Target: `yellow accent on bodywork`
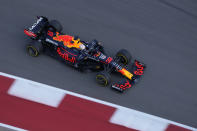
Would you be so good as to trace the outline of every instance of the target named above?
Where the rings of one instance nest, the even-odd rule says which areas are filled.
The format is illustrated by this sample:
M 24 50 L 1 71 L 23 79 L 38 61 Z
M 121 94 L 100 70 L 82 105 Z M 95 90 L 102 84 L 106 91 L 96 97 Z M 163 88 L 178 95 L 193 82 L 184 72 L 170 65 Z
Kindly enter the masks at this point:
M 121 70 L 119 70 L 120 73 L 126 77 L 131 80 L 133 76 L 133 74 L 129 72 L 129 71 L 124 68 Z
M 68 44 L 67 47 L 70 48 L 75 47 L 73 48 L 78 48 L 79 49 L 81 44 L 83 43 L 79 41 L 81 40 L 80 39 L 74 40 L 74 38 L 72 38 L 72 41 L 75 43 L 71 44 Z

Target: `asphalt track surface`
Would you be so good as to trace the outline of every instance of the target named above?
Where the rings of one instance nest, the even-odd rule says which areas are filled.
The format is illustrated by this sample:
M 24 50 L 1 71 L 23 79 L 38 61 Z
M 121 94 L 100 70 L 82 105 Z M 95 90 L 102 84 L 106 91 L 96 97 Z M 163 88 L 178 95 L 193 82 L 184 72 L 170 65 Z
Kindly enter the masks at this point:
M 74 0 L 70 1 L 66 0 L 31 0 L 21 0 L 17 1 L 5 0 L 0 0 L 0 14 L 1 18 L 0 23 L 0 71 L 58 87 L 67 90 L 82 94 L 124 106 L 168 119 L 185 124 L 190 126 L 197 127 L 197 85 L 196 81 L 197 67 L 197 0 L 191 0 L 133 0 Z M 30 40 L 23 34 L 23 29 L 31 25 L 37 15 L 47 16 L 52 19 L 58 19 L 64 25 L 64 32 L 72 35 L 77 34 L 84 40 L 89 40 L 96 38 L 101 41 L 110 54 L 114 54 L 121 48 L 126 48 L 133 54 L 134 58 L 138 59 L 146 63 L 148 67 L 144 76 L 140 82 L 134 88 L 123 94 L 116 93 L 109 88 L 99 87 L 95 82 L 95 73 L 88 74 L 79 72 L 45 55 L 41 55 L 37 58 L 32 58 L 26 54 L 25 46 Z
M 0 131 L 16 131 L 5 127 L 0 127 Z

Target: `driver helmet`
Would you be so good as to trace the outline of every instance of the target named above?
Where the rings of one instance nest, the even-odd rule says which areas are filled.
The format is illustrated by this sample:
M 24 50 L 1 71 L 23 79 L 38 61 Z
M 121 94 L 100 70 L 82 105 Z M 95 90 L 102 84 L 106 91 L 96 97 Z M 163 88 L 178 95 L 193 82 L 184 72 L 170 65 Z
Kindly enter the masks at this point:
M 80 41 L 79 37 L 78 36 L 74 36 L 73 39 L 73 40 L 77 40 Z
M 80 40 L 78 36 L 73 36 L 72 40 L 69 42 L 72 44 L 76 44 L 80 42 Z

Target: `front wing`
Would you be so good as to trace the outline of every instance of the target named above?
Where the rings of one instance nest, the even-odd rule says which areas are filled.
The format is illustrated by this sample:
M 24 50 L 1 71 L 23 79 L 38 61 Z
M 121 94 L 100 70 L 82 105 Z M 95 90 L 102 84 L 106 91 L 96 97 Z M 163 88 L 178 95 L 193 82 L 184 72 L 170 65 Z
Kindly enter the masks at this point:
M 131 74 L 132 72 L 133 76 L 131 80 L 127 79 L 126 78 L 118 82 L 114 83 L 113 83 L 111 87 L 114 89 L 119 91 L 122 92 L 129 88 L 133 87 L 133 85 L 139 81 L 141 77 L 144 73 L 145 68 L 146 68 L 145 64 L 142 63 L 136 60 L 135 60 L 133 64 L 131 70 Z

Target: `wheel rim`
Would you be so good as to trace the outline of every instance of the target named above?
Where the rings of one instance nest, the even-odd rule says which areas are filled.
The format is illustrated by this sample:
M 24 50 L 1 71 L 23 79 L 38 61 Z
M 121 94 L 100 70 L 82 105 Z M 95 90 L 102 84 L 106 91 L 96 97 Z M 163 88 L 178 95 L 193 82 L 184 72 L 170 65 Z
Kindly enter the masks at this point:
M 126 65 L 127 63 L 128 65 L 128 61 L 126 57 L 127 56 L 125 56 L 121 54 L 116 55 L 122 58 L 121 61 L 122 63 Z
M 28 50 L 29 55 L 34 57 L 38 55 L 38 52 L 37 51 L 34 47 L 30 46 L 29 45 Z
M 107 79 L 103 76 L 101 75 L 97 75 L 96 80 L 100 85 L 106 86 L 108 83 Z

